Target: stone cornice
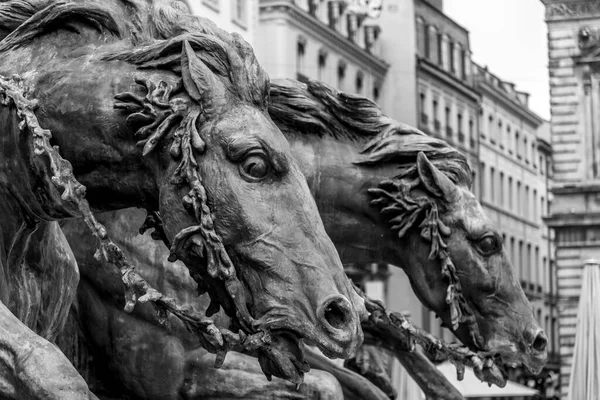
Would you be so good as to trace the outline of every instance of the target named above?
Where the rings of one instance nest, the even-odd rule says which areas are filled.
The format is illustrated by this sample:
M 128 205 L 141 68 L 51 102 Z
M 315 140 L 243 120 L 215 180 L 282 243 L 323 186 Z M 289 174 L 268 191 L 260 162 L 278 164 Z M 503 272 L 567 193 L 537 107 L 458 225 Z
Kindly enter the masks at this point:
M 582 194 L 591 193 L 600 194 L 600 180 L 595 180 L 593 181 L 567 182 L 555 182 L 550 189 L 551 192 L 556 195 L 565 194 L 569 195 L 574 194 Z
M 350 41 L 343 35 L 309 14 L 295 5 L 292 0 L 261 0 L 259 12 L 261 21 L 277 18 L 285 18 L 290 22 L 300 29 L 311 32 L 332 50 L 340 52 L 345 58 L 353 60 L 354 63 L 358 64 L 364 69 L 372 71 L 379 78 L 383 78 L 389 68 L 389 64 L 370 53 L 356 44 Z
M 480 99 L 480 95 L 472 88 L 466 85 L 463 81 L 441 69 L 436 65 L 430 62 L 425 58 L 417 56 L 417 66 L 420 71 L 426 72 L 441 80 L 458 91 L 473 101 L 478 103 Z
M 592 213 L 584 211 L 577 211 L 579 212 L 567 213 L 561 213 L 553 214 L 543 218 L 548 227 L 558 229 L 565 227 L 574 227 L 595 226 L 600 225 L 600 213 Z M 594 242 L 595 246 L 598 246 L 598 242 Z
M 510 97 L 500 91 L 483 79 L 476 78 L 477 88 L 482 92 L 499 101 L 509 109 L 528 121 L 536 129 L 543 123 L 543 119 L 524 107 L 524 106 L 517 103 Z
M 546 7 L 546 21 L 556 21 L 591 18 L 600 16 L 600 2 L 596 1 L 572 1 L 564 0 L 560 1 L 552 0 L 542 0 L 542 1 Z
M 537 140 L 538 145 L 538 149 L 541 151 L 544 151 L 547 155 L 551 155 L 553 153 L 553 149 L 551 144 L 549 143 L 544 139 L 538 137 Z

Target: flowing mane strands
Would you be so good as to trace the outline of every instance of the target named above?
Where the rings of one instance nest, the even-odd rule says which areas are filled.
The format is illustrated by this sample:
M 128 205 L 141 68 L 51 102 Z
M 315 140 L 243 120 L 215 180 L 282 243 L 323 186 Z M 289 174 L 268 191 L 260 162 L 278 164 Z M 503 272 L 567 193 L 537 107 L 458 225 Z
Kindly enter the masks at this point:
M 191 15 L 186 2 L 173 0 L 102 0 L 73 1 L 37 0 L 0 0 L 0 51 L 7 51 L 54 30 L 69 28 L 76 30 L 74 23 L 81 23 L 100 31 L 105 31 L 120 39 L 120 43 L 104 54 L 102 59 L 124 61 L 147 68 L 161 68 L 179 71 L 182 45 L 187 40 L 205 64 L 220 77 L 224 84 L 243 101 L 266 109 L 269 86 L 268 77 L 257 61 L 252 48 L 240 35 L 227 33 L 205 18 Z
M 323 82 L 311 80 L 306 84 L 291 80 L 279 80 L 271 83 L 269 112 L 274 120 L 278 122 L 281 129 L 287 133 L 314 134 L 320 136 L 328 135 L 338 139 L 345 138 L 356 141 L 369 140 L 360 153 L 365 157 L 357 164 L 372 165 L 383 163 L 398 163 L 401 170 L 398 178 L 409 178 L 413 179 L 417 176 L 416 163 L 418 153 L 423 152 L 434 165 L 442 171 L 455 183 L 470 187 L 472 182 L 472 173 L 465 156 L 444 141 L 428 136 L 416 129 L 396 121 L 384 115 L 378 105 L 366 98 L 337 91 Z

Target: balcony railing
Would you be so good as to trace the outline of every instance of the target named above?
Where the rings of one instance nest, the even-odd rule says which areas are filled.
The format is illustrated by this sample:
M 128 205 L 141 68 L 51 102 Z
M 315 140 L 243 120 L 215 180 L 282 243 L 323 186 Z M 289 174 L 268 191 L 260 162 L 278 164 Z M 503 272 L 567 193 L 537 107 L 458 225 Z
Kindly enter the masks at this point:
M 427 125 L 428 123 L 428 115 L 424 113 L 421 113 L 421 122 L 423 125 Z
M 476 146 L 476 142 L 474 138 L 471 138 L 470 140 L 470 144 L 471 148 L 475 148 Z
M 452 127 L 448 126 L 446 128 L 446 134 L 448 137 L 452 137 L 453 133 Z
M 439 133 L 441 129 L 441 124 L 439 120 L 435 120 L 434 123 L 434 131 L 437 133 Z
M 460 143 L 464 143 L 465 140 L 465 136 L 463 132 L 459 132 L 458 135 L 458 139 Z

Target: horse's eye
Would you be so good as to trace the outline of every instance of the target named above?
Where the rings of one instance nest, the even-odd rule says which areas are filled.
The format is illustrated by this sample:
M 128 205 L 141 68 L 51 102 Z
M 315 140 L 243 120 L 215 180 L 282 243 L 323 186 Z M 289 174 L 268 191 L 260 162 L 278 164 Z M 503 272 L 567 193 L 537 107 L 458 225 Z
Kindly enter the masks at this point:
M 491 236 L 486 236 L 482 238 L 477 242 L 477 245 L 480 251 L 485 255 L 490 255 L 497 251 L 498 247 L 498 243 L 495 237 Z
M 269 172 L 269 167 L 268 163 L 265 158 L 259 155 L 250 155 L 241 162 L 240 167 L 241 173 L 246 177 L 252 180 L 259 180 L 267 176 Z

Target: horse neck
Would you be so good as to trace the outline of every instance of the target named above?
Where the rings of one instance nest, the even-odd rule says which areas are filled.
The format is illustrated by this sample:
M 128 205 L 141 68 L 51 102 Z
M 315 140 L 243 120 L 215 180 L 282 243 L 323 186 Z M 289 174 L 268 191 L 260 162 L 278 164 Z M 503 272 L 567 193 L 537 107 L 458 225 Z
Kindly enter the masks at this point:
M 295 157 L 308 181 L 310 189 L 315 199 L 327 232 L 336 246 L 343 263 L 352 263 L 365 264 L 379 262 L 386 262 L 396 265 L 400 262 L 395 255 L 397 240 L 389 228 L 388 221 L 381 216 L 377 208 L 370 205 L 371 197 L 367 190 L 377 187 L 380 182 L 393 176 L 395 172 L 395 165 L 366 166 L 354 164 L 362 158 L 359 153 L 364 144 L 360 141 L 312 135 L 302 136 L 294 135 L 288 137 Z

